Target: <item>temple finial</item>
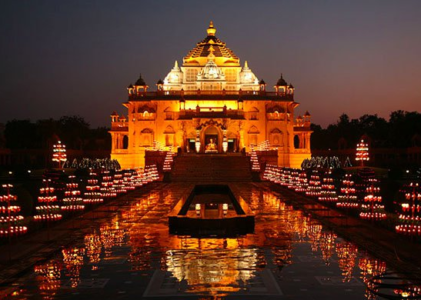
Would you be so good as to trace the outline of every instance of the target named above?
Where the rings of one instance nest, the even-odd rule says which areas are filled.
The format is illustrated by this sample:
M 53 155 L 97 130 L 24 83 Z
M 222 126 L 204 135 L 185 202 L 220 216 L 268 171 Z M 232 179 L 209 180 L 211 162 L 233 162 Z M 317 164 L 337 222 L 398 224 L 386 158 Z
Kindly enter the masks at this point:
M 208 36 L 215 36 L 216 31 L 216 27 L 215 29 L 213 23 L 211 20 L 208 28 L 207 31 Z
M 244 68 L 247 69 L 248 69 L 248 62 L 246 60 L 245 63 Z

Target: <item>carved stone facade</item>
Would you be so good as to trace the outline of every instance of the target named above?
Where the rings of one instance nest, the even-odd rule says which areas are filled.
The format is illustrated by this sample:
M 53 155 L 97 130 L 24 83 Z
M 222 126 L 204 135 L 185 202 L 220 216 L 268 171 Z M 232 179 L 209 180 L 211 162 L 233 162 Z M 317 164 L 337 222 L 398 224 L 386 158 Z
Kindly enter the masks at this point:
M 172 146 L 173 151 L 207 153 L 240 152 L 244 147 L 247 152 L 253 146 L 268 140 L 272 149 L 277 149 L 279 166 L 299 167 L 303 159 L 310 157 L 310 116 L 307 112 L 303 117 L 294 118 L 294 109 L 299 105 L 294 100 L 294 87 L 281 77 L 274 87 L 274 92 L 266 91 L 266 84 L 263 80 L 259 81 L 246 63 L 241 67 L 239 58 L 221 41 L 215 36 L 216 30 L 211 22 L 207 32 L 207 37 L 185 56 L 181 68 L 177 62 L 165 78 L 157 82 L 157 91 L 148 92 L 148 87 L 141 76 L 134 85 L 130 84 L 128 88 L 128 101 L 122 104 L 128 109 L 127 117 L 113 113 L 111 126 L 112 144 L 111 158 L 118 160 L 123 168 L 144 167 L 145 149 L 153 147 L 155 140 L 165 147 Z

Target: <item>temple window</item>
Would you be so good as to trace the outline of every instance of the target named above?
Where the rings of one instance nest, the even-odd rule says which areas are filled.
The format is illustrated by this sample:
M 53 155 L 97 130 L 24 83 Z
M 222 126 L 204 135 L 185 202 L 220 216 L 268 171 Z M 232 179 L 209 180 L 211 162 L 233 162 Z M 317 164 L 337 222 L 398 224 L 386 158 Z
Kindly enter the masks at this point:
M 123 141 L 122 145 L 123 149 L 128 149 L 129 140 L 127 135 L 124 135 L 123 139 L 122 143 Z

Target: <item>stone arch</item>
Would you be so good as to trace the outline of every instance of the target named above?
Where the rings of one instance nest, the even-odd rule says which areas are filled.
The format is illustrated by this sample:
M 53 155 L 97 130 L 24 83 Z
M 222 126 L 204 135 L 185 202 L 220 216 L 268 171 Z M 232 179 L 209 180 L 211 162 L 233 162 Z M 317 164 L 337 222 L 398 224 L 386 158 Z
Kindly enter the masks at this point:
M 249 128 L 248 133 L 249 134 L 258 134 L 260 133 L 258 129 L 255 125 L 253 125 Z
M 300 137 L 298 135 L 294 135 L 294 147 L 295 149 L 299 149 L 300 147 Z
M 146 128 L 142 130 L 140 134 L 140 140 L 141 146 L 148 147 L 152 146 L 153 144 L 154 137 L 153 134 L 153 130 L 149 128 Z
M 283 145 L 283 133 L 279 128 L 275 128 L 271 130 L 269 136 L 269 140 L 271 145 L 277 147 L 282 147 Z
M 175 135 L 175 131 L 173 127 L 170 125 L 169 125 L 165 128 L 164 132 L 165 140 L 165 146 L 173 146 L 174 144 Z
M 257 127 L 253 125 L 253 126 L 250 127 L 248 131 L 248 142 L 249 146 L 254 145 L 255 147 L 258 143 L 258 136 L 260 132 Z
M 211 123 L 204 127 L 203 127 L 200 133 L 200 139 L 202 146 L 203 144 L 202 151 L 204 151 L 205 150 L 207 145 L 211 143 L 211 138 L 213 141 L 214 144 L 215 142 L 218 152 L 222 152 L 223 133 L 221 127 L 216 123 Z
M 124 135 L 123 137 L 122 144 L 122 148 L 124 149 L 128 149 L 129 141 L 129 139 L 127 135 Z

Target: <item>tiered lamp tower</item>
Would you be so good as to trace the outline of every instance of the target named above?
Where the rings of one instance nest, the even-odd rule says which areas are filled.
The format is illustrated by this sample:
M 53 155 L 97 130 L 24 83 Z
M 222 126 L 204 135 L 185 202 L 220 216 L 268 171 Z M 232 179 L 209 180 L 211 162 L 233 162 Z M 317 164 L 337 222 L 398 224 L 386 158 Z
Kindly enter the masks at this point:
M 256 151 L 255 150 L 253 146 L 251 149 L 251 155 L 250 160 L 252 164 L 252 171 L 255 172 L 260 172 L 260 166 L 257 155 Z
M 17 196 L 10 194 L 13 187 L 11 184 L 3 184 L 2 186 L 5 191 L 5 195 L 0 196 L 0 237 L 8 237 L 17 236 L 23 234 L 27 232 L 27 227 L 21 225 L 23 224 L 24 218 L 22 215 L 18 215 L 21 209 L 21 207 L 13 203 L 17 201 Z
M 126 170 L 123 174 L 123 183 L 125 187 L 126 190 L 131 191 L 135 189 L 136 188 L 134 182 L 134 171 L 130 170 Z
M 303 193 L 307 191 L 308 185 L 307 174 L 305 169 L 303 169 L 300 171 L 299 178 L 299 182 L 296 188 L 295 189 L 296 192 Z
M 170 147 L 166 154 L 166 155 L 163 166 L 163 170 L 164 172 L 168 172 L 171 171 L 172 166 L 173 162 L 173 156 L 172 147 Z
M 366 194 L 364 198 L 364 204 L 361 205 L 361 209 L 360 216 L 362 219 L 373 220 L 381 220 L 386 219 L 386 215 L 384 211 L 384 205 L 382 205 L 382 198 L 379 194 L 381 189 L 377 185 L 377 179 L 370 179 L 371 184 L 366 188 Z
M 340 190 L 340 194 L 338 197 L 337 207 L 339 208 L 350 209 L 355 209 L 359 207 L 358 198 L 356 195 L 355 183 L 354 182 L 351 174 L 346 174 L 343 180 L 342 181 Z
M 363 141 L 365 140 L 361 140 L 361 142 L 357 144 L 356 152 L 356 156 L 355 160 L 361 162 L 361 166 L 364 166 L 364 162 L 367 161 L 369 161 L 369 149 L 368 144 Z
M 275 168 L 277 168 L 276 166 L 269 164 L 267 164 L 265 168 L 263 179 L 266 180 L 273 182 L 274 182 L 275 172 Z
M 61 168 L 62 164 L 63 164 L 67 161 L 66 146 L 59 141 L 58 142 L 58 143 L 54 145 L 53 146 L 53 155 L 52 160 L 53 162 L 57 162 L 59 168 Z
M 102 178 L 100 190 L 100 191 L 103 197 L 107 199 L 113 198 L 117 196 L 117 194 L 113 186 L 113 179 L 111 175 L 109 170 L 104 170 L 101 172 Z
M 324 175 L 321 187 L 321 194 L 318 199 L 319 201 L 326 202 L 335 203 L 339 200 L 337 196 L 331 169 L 329 169 Z
M 321 194 L 321 181 L 319 173 L 320 172 L 316 169 L 315 168 L 312 172 L 309 182 L 306 192 L 306 194 L 307 196 L 316 197 L 316 198 L 320 196 Z
M 420 215 L 421 209 L 421 189 L 418 183 L 411 182 L 410 185 L 405 188 L 404 193 L 404 199 L 401 204 L 401 211 L 399 214 L 399 220 L 400 224 L 396 226 L 396 232 L 407 235 L 414 236 L 421 236 L 421 219 Z
M 36 215 L 34 215 L 34 221 L 44 221 L 48 224 L 49 222 L 58 221 L 62 218 L 60 211 L 61 210 L 59 205 L 57 205 L 57 197 L 54 193 L 55 189 L 51 185 L 51 179 L 43 179 L 43 187 L 40 188 L 40 194 L 38 198 L 38 203 L 41 205 L 36 206 Z
M 127 193 L 127 190 L 125 188 L 125 186 L 123 180 L 123 175 L 120 170 L 120 172 L 115 172 L 113 179 L 113 186 L 114 190 L 117 194 L 118 195 L 122 194 Z
M 292 169 L 291 171 L 290 180 L 288 186 L 289 189 L 295 190 L 296 188 L 299 184 L 299 170 L 297 169 Z
M 156 163 L 151 165 L 147 165 L 145 168 L 144 177 L 145 183 L 149 183 L 155 181 L 159 179 L 159 175 Z
M 90 177 L 87 181 L 86 190 L 84 194 L 84 198 L 83 200 L 85 204 L 98 204 L 103 203 L 104 200 L 100 192 L 100 187 L 98 184 L 97 174 L 91 171 L 90 176 Z
M 85 206 L 83 204 L 83 199 L 82 199 L 78 184 L 75 180 L 76 176 L 72 175 L 68 177 L 70 181 L 66 185 L 66 190 L 64 194 L 63 203 L 61 207 L 62 211 L 69 212 L 81 211 L 84 210 Z

